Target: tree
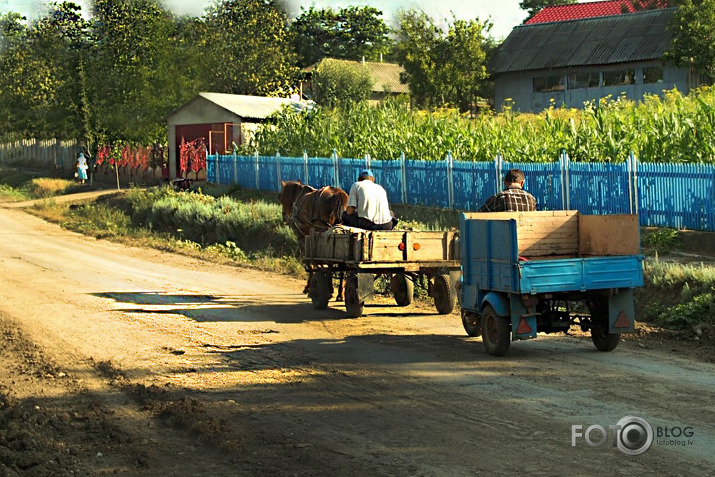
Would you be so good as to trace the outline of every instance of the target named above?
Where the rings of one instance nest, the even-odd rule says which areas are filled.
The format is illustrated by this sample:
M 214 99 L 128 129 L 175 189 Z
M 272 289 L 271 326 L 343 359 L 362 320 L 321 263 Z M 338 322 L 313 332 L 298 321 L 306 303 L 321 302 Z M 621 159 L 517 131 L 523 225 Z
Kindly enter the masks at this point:
M 176 48 L 177 24 L 173 15 L 157 0 L 94 0 L 90 57 L 86 66 L 90 124 L 96 135 L 106 141 L 126 140 L 147 143 L 164 140 L 165 130 L 162 118 L 175 107 L 182 94 L 188 93 L 176 87 L 185 76 Z
M 291 93 L 295 86 L 298 71 L 295 67 L 295 55 L 291 47 L 286 15 L 274 0 L 233 0 L 218 2 L 208 10 L 203 22 L 201 48 L 204 53 L 205 64 L 209 87 L 217 92 L 266 96 L 286 95 Z
M 436 56 L 441 32 L 430 17 L 423 12 L 411 10 L 399 13 L 398 18 L 397 42 L 396 40 L 395 51 L 399 64 L 406 70 L 401 75 L 401 82 L 408 84 L 413 102 L 418 106 L 425 107 L 433 103 L 439 92 L 436 83 L 435 72 L 437 67 Z
M 368 99 L 372 90 L 373 80 L 370 72 L 367 67 L 357 62 L 329 59 L 324 59 L 313 74 L 313 85 L 315 92 L 315 100 L 318 104 L 331 107 L 348 105 L 358 103 Z
M 577 3 L 577 0 L 523 0 L 519 4 L 521 9 L 527 11 L 528 16 L 525 22 L 530 19 L 546 6 L 563 5 L 572 4 Z
M 397 42 L 395 50 L 399 62 L 405 70 L 401 79 L 408 84 L 413 102 L 420 107 L 455 106 L 464 112 L 469 111 L 481 97 L 490 91 L 486 68 L 487 54 L 494 50 L 494 40 L 487 34 L 492 25 L 475 20 L 458 20 L 454 17 L 446 33 L 442 32 L 425 13 L 412 10 L 401 14 L 398 19 L 400 27 L 397 33 Z
M 706 75 L 710 78 L 715 78 L 715 0 L 701 0 L 696 2 L 686 0 L 683 4 L 675 13 L 670 27 L 673 37 L 671 46 L 665 56 L 666 60 L 672 61 L 676 67 L 692 68 L 699 73 Z
M 485 81 L 488 76 L 486 67 L 487 53 L 485 47 L 486 37 L 485 32 L 489 31 L 492 25 L 473 20 L 468 21 L 459 20 L 455 17 L 440 48 L 442 68 L 439 68 L 441 79 L 439 83 L 445 97 L 463 112 L 469 111 L 478 101 L 481 93 L 485 88 Z
M 307 10 L 301 8 L 301 14 L 292 21 L 290 28 L 294 36 L 293 44 L 298 56 L 298 65 L 303 66 L 311 65 L 326 57 L 354 60 L 376 60 L 389 52 L 391 41 L 388 36 L 390 29 L 380 17 L 383 13 L 376 8 L 365 6 L 350 6 L 336 11 L 330 8 L 319 9 L 312 6 Z
M 86 48 L 87 24 L 79 13 L 80 7 L 73 3 L 64 2 L 60 4 L 52 4 L 49 12 L 32 24 L 26 25 L 23 17 L 15 13 L 4 15 L 0 20 L 0 29 L 2 37 L 2 54 L 0 58 L 0 90 L 3 130 L 33 137 L 77 137 L 82 125 L 80 118 L 81 98 L 77 78 L 82 55 Z

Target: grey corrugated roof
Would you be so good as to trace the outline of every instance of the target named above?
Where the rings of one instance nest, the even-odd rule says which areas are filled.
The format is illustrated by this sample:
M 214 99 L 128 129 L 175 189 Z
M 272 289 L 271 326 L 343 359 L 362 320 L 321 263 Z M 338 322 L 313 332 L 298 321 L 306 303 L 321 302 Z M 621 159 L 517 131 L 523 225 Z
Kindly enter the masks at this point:
M 634 13 L 558 22 L 532 24 L 515 27 L 501 46 L 490 64 L 490 68 L 493 73 L 500 73 L 591 65 L 605 65 L 636 61 L 660 59 L 669 47 L 671 36 L 667 28 L 676 8 L 669 8 Z
M 323 61 L 339 62 L 357 65 L 362 64 L 368 68 L 371 74 L 373 81 L 372 91 L 380 93 L 387 91 L 394 93 L 409 93 L 409 86 L 400 82 L 400 74 L 405 69 L 398 64 L 393 63 L 371 62 L 366 62 L 362 63 L 357 61 L 331 58 L 325 58 L 318 63 L 306 67 L 303 71 L 312 73 Z

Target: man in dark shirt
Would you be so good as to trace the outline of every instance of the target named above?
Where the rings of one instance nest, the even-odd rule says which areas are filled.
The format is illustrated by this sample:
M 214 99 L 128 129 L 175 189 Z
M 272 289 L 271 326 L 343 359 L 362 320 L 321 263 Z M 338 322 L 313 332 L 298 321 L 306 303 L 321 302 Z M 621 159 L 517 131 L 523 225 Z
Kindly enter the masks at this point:
M 533 211 L 537 210 L 536 203 L 536 199 L 528 192 L 523 189 L 525 178 L 523 171 L 516 169 L 511 169 L 506 174 L 504 178 L 504 190 L 490 197 L 479 210 L 479 212 L 528 211 Z

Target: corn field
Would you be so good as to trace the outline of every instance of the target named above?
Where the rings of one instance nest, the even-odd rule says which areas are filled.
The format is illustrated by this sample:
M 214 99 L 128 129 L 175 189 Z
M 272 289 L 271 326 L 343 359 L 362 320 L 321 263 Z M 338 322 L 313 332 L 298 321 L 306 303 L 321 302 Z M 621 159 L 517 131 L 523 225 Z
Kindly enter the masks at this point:
M 493 161 L 498 153 L 511 162 L 551 162 L 564 150 L 574 162 L 623 162 L 631 151 L 643 162 L 676 163 L 715 163 L 715 89 L 705 87 L 685 96 L 674 90 L 665 92 L 663 97 L 650 95 L 637 102 L 621 98 L 606 98 L 577 110 L 551 107 L 539 114 L 522 114 L 511 111 L 508 107 L 500 114 L 486 113 L 474 118 L 462 116 L 453 111 L 411 111 L 405 103 L 390 102 L 374 107 L 363 104 L 344 109 L 317 109 L 307 113 L 282 112 L 276 119 L 276 123 L 262 127 L 242 153 L 249 154 L 256 150 L 265 155 L 301 156 L 305 150 L 310 156 L 329 157 L 334 150 L 339 156 L 356 158 L 368 155 L 375 159 L 397 159 L 402 151 L 408 159 L 442 160 L 448 150 L 457 161 Z

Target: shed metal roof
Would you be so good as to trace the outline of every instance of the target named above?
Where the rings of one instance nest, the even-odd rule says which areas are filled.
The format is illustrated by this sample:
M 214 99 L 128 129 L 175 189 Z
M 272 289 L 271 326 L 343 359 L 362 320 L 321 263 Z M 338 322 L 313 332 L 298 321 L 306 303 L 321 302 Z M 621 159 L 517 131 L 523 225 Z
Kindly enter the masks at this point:
M 220 93 L 200 92 L 199 96 L 241 117 L 246 118 L 263 119 L 279 111 L 285 106 L 290 106 L 299 110 L 305 108 L 304 104 L 289 98 L 267 97 Z
M 501 46 L 489 66 L 493 73 L 501 73 L 593 65 L 603 65 L 660 59 L 669 47 L 671 35 L 667 28 L 676 8 L 669 8 L 633 13 L 557 22 L 529 24 L 515 27 Z

